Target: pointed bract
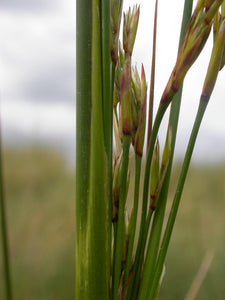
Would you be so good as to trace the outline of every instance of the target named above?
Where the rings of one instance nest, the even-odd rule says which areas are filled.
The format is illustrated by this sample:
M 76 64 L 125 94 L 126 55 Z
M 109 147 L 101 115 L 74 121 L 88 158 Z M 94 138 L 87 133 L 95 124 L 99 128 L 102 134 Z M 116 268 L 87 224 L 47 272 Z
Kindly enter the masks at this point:
M 118 48 L 119 36 L 121 19 L 123 2 L 122 0 L 111 0 L 111 58 L 114 65 L 115 66 L 116 66 L 118 59 Z
M 140 7 L 136 5 L 135 5 L 132 10 L 132 13 L 130 7 L 126 14 L 124 14 L 123 34 L 123 46 L 125 53 L 127 53 L 130 55 L 132 55 L 134 43 L 136 36 L 137 29 L 139 18 Z
M 225 20 L 223 20 L 220 26 L 220 28 L 215 40 L 212 52 L 211 57 L 208 68 L 207 73 L 203 87 L 201 100 L 204 101 L 208 101 L 211 95 L 214 88 L 218 73 L 221 67 L 221 64 L 223 56 L 225 44 Z
M 123 134 L 127 135 L 131 135 L 132 129 L 132 124 L 131 103 L 131 63 L 130 56 L 127 56 L 125 62 L 124 67 L 122 73 L 120 85 L 121 101 L 121 108 L 122 128 Z

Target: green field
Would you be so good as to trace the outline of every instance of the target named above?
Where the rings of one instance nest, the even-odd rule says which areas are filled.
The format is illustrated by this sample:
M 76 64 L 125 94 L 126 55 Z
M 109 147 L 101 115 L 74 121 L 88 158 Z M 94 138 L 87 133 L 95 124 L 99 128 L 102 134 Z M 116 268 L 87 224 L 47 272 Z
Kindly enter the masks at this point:
M 3 154 L 4 168 L 5 191 L 7 210 L 7 216 L 10 244 L 10 250 L 14 297 L 15 300 L 74 300 L 75 228 L 75 197 L 74 184 L 75 180 L 74 169 L 67 166 L 60 156 L 50 151 L 31 148 L 24 150 L 16 150 L 5 149 Z M 166 263 L 166 272 L 161 290 L 160 299 L 165 300 L 175 300 L 184 299 L 205 255 L 209 251 L 213 252 L 214 257 L 208 273 L 203 283 L 196 299 L 203 300 L 225 300 L 225 287 L 224 283 L 225 271 L 225 163 L 211 167 L 200 167 L 192 166 L 188 176 L 179 213 L 175 227 Z M 4 290 L 2 274 L 0 277 L 0 299 L 4 300 Z M 175 185 L 178 167 L 175 168 L 171 191 L 170 202 Z M 2 271 L 0 259 L 0 271 Z

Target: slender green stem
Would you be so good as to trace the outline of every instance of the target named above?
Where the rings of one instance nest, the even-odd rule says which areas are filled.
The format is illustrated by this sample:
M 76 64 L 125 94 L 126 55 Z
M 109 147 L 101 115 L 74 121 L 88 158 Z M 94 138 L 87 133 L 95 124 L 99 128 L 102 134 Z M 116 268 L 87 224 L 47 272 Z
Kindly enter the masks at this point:
M 138 271 L 138 267 L 141 262 L 140 259 L 141 250 L 143 245 L 143 238 L 145 230 L 146 217 L 147 211 L 148 196 L 149 188 L 149 183 L 151 164 L 152 157 L 155 143 L 159 128 L 160 125 L 165 112 L 168 106 L 167 102 L 159 105 L 159 107 L 156 116 L 151 135 L 147 154 L 145 170 L 144 183 L 143 191 L 142 206 L 141 221 L 139 233 L 138 243 L 135 257 L 134 266 L 132 274 L 131 283 L 130 285 L 131 289 L 136 285 L 134 283 L 137 279 L 139 282 L 139 278 L 135 277 Z M 129 293 L 133 294 L 132 292 Z
M 143 237 L 142 243 L 140 249 L 140 260 L 139 258 L 140 263 L 137 270 L 136 277 L 140 279 L 134 282 L 133 292 L 132 293 L 132 298 L 133 300 L 137 299 L 137 294 L 139 297 L 138 291 L 141 280 L 141 272 L 143 268 L 144 258 L 145 251 L 147 239 L 148 236 L 151 219 L 152 219 L 153 211 L 154 210 L 150 209 L 148 214 L 146 220 Z M 139 298 L 142 299 L 144 298 Z
M 110 261 L 112 260 L 112 266 L 114 265 L 115 257 L 115 243 L 117 232 L 117 222 L 114 222 L 113 225 L 113 231 L 111 236 L 111 240 L 112 238 L 114 242 L 113 244 L 112 251 L 112 259 L 110 257 Z M 112 100 L 113 98 L 114 86 L 115 72 L 115 68 L 114 64 L 111 63 L 111 84 L 110 89 Z M 112 282 L 111 284 L 110 294 L 111 296 L 113 292 L 112 289 Z M 111 268 L 111 275 L 113 278 L 113 272 L 114 272 L 113 268 Z M 112 222 L 112 217 L 111 220 Z M 111 242 L 112 244 L 112 239 Z
M 92 5 L 91 0 L 77 0 L 76 5 L 76 76 L 76 156 L 76 288 L 75 286 L 76 299 L 86 299 L 87 288 L 85 283 L 87 271 L 86 270 L 86 252 L 87 254 L 86 243 L 87 218 L 89 191 L 89 173 L 90 151 L 90 133 L 91 99 L 91 50 L 92 10 Z
M 193 5 L 193 0 L 185 0 L 183 12 L 182 21 L 181 29 L 180 33 L 179 46 L 180 47 L 183 41 L 183 39 L 185 35 L 186 29 L 191 16 Z
M 147 248 L 147 250 L 145 262 L 141 284 L 139 292 L 138 299 L 145 299 L 141 297 L 148 296 L 146 296 L 148 289 L 148 288 L 151 284 L 150 277 L 151 279 L 154 271 L 155 262 L 157 257 L 160 239 L 161 234 L 162 226 L 161 218 L 164 218 L 165 209 L 165 205 L 166 201 L 161 201 L 166 198 L 162 197 L 162 192 L 161 190 L 156 208 L 156 210 L 154 214 L 154 217 L 150 235 L 149 242 Z
M 127 189 L 127 177 L 129 157 L 129 153 L 130 143 L 131 139 L 130 136 L 124 135 L 123 138 L 123 154 L 121 171 L 120 180 L 119 202 L 118 221 L 117 229 L 117 233 L 115 241 L 115 253 L 114 257 L 115 259 L 114 263 L 112 290 L 113 294 L 112 299 L 117 300 L 118 298 L 120 280 L 121 272 L 121 268 L 122 254 L 124 243 L 124 230 L 125 222 L 124 218 L 125 204 Z
M 171 103 L 170 118 L 169 122 L 172 128 L 172 132 L 171 151 L 170 159 L 167 171 L 163 185 L 160 193 L 157 207 L 154 216 L 149 242 L 144 269 L 143 270 L 143 276 L 140 288 L 139 299 L 146 299 L 148 291 L 151 287 L 152 281 L 149 280 L 153 275 L 159 248 L 163 222 L 164 218 L 170 179 L 174 151 L 176 138 L 177 128 L 179 116 L 181 99 L 182 93 L 182 87 L 181 87 Z M 179 47 L 180 47 L 184 37 L 187 25 L 191 16 L 193 0 L 186 0 L 184 6 L 182 23 L 180 36 Z
M 154 97 L 155 75 L 155 71 L 156 53 L 156 42 L 157 26 L 158 6 L 158 0 L 156 0 L 155 3 L 154 23 L 153 32 L 153 39 L 152 54 L 151 73 L 150 85 L 149 100 L 148 122 L 147 141 L 147 150 L 148 148 L 149 142 L 152 129 L 153 109 Z
M 111 73 L 110 62 L 111 58 L 110 53 L 110 0 L 101 0 L 101 30 L 102 36 L 101 40 L 102 60 L 102 87 L 103 109 L 103 115 L 104 137 L 105 145 L 107 161 L 107 181 L 108 203 L 108 242 L 109 256 L 107 260 L 108 264 L 108 268 L 110 269 L 111 255 L 111 248 L 112 226 L 112 129 L 113 107 L 113 96 L 111 92 Z
M 180 105 L 181 103 L 183 84 L 176 95 L 175 95 L 173 100 L 171 104 L 170 115 L 169 123 L 172 128 L 172 133 L 171 150 L 171 156 L 170 160 L 172 163 L 176 139 L 177 129 L 179 116 L 180 110 Z M 193 0 L 185 0 L 183 12 L 182 22 L 180 35 L 179 44 L 179 49 L 183 41 L 188 23 L 191 17 L 192 10 L 193 4 Z M 169 169 L 171 170 L 172 164 L 171 162 L 171 165 Z
M 189 141 L 184 160 L 176 191 L 171 210 L 167 224 L 162 243 L 160 249 L 153 280 L 152 288 L 147 299 L 154 300 L 157 295 L 159 286 L 159 282 L 162 272 L 163 266 L 169 243 L 173 228 L 177 213 L 183 189 L 191 158 L 196 140 L 203 116 L 208 103 L 207 101 L 200 101 L 199 107 L 195 121 Z
M 199 106 L 195 121 L 189 141 L 184 160 L 182 168 L 178 182 L 177 188 L 167 224 L 159 254 L 156 266 L 156 270 L 154 275 L 152 288 L 150 291 L 151 299 L 155 299 L 158 291 L 159 285 L 160 274 L 162 271 L 163 265 L 167 251 L 169 243 L 178 209 L 184 184 L 189 166 L 193 150 L 201 123 L 203 116 L 216 81 L 221 64 L 221 62 L 224 50 L 225 30 L 224 23 L 222 23 L 221 28 L 215 41 L 211 56 L 210 62 L 208 68 L 201 97 Z
M 9 253 L 8 244 L 8 238 L 7 229 L 6 214 L 4 196 L 3 178 L 2 169 L 2 153 L 1 140 L 1 136 L 0 138 L 0 210 L 1 224 L 2 244 L 3 264 L 3 268 L 5 283 L 6 296 L 6 300 L 12 300 L 12 288 L 11 284 L 10 267 Z
M 150 209 L 147 216 L 146 221 L 144 233 L 144 237 L 143 242 L 144 247 L 142 248 L 143 252 L 144 255 L 144 253 L 145 247 L 149 231 L 150 224 L 152 216 L 154 211 L 151 209 Z
M 139 192 L 140 180 L 141 166 L 141 162 L 142 158 L 138 155 L 136 153 L 135 158 L 135 181 L 134 196 L 134 200 L 133 209 L 131 217 L 129 224 L 129 237 L 128 252 L 127 256 L 125 272 L 124 281 L 126 284 L 131 267 L 132 258 L 134 241 L 136 227 L 137 219 L 138 208 Z
M 154 149 L 154 147 L 158 132 L 161 122 L 165 112 L 168 105 L 167 103 L 163 103 L 165 104 L 160 104 L 155 120 L 150 139 L 149 145 L 146 162 L 143 191 L 142 208 L 141 223 L 140 228 L 139 239 L 139 243 L 141 243 L 142 238 L 144 231 L 145 224 L 147 211 L 148 196 L 149 188 L 149 180 L 150 176 L 151 162 Z

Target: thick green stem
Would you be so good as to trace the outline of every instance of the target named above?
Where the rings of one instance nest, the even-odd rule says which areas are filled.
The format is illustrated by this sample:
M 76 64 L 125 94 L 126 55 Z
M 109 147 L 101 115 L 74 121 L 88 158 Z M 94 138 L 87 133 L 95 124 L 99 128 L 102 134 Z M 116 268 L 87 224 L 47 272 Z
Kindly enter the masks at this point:
M 88 300 L 93 299 L 108 299 L 109 295 L 109 247 L 109 203 L 109 196 L 106 189 L 109 184 L 107 174 L 107 165 L 103 125 L 103 106 L 102 95 L 103 91 L 102 76 L 102 45 L 101 41 L 102 37 L 101 32 L 101 7 L 98 0 L 87 0 L 83 1 L 77 0 L 77 7 L 77 104 L 76 108 L 77 112 L 76 166 L 76 299 Z
M 8 238 L 7 229 L 6 214 L 4 196 L 3 180 L 2 167 L 2 157 L 1 136 L 0 139 L 0 210 L 1 226 L 2 244 L 3 264 L 3 274 L 5 281 L 5 287 L 6 293 L 5 291 L 6 300 L 12 300 L 12 289 L 11 285 L 10 268 L 9 252 L 8 245 Z
M 87 261 L 86 256 L 87 251 L 86 244 L 87 219 L 89 190 L 89 173 L 90 151 L 90 133 L 91 99 L 91 50 L 92 10 L 92 5 L 91 0 L 77 0 L 76 5 L 76 76 L 76 284 L 75 289 L 76 299 L 86 299 L 87 287 L 85 283 L 87 271 L 86 268 Z
M 91 134 L 90 157 L 89 203 L 88 212 L 87 246 L 87 251 L 88 255 L 87 259 L 88 279 L 87 277 L 88 294 L 88 300 L 106 300 L 109 296 L 109 265 L 107 261 L 109 257 L 108 230 L 108 212 L 107 177 L 107 164 L 104 140 L 102 93 L 102 72 L 101 47 L 100 4 L 98 0 L 92 0 L 92 50 L 91 55 L 92 59 L 91 72 L 91 98 L 92 102 L 91 113 Z
M 164 263 L 169 243 L 173 228 L 177 213 L 185 181 L 193 151 L 197 136 L 203 116 L 208 103 L 207 101 L 200 101 L 199 107 L 195 121 L 189 141 L 184 160 L 176 191 L 171 210 L 167 224 L 162 243 L 160 249 L 153 280 L 152 287 L 151 291 L 150 291 L 148 299 L 152 300 L 156 299 L 159 287 L 159 281 L 161 276 Z
M 121 171 L 120 180 L 119 201 L 118 222 L 117 229 L 117 233 L 115 239 L 115 252 L 114 259 L 115 259 L 114 263 L 112 290 L 113 294 L 112 299 L 117 300 L 118 298 L 119 292 L 119 288 L 121 273 L 121 267 L 122 255 L 124 243 L 124 230 L 125 222 L 124 217 L 125 205 L 127 190 L 127 178 L 128 168 L 129 156 L 129 152 L 131 137 L 124 134 L 123 139 L 123 154 Z

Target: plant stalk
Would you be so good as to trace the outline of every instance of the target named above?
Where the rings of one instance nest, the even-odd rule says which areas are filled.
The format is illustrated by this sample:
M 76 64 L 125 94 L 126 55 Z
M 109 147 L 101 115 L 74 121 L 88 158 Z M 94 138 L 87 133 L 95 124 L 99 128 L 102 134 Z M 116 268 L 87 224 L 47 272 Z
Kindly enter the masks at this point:
M 153 279 L 152 288 L 149 295 L 149 299 L 152 300 L 156 299 L 159 287 L 159 282 L 162 272 L 164 262 L 168 247 L 172 231 L 176 217 L 183 189 L 191 158 L 198 133 L 203 116 L 208 103 L 208 101 L 200 101 L 199 107 L 195 121 L 189 141 L 184 160 L 176 191 L 171 210 L 164 235 L 163 240 L 161 245 Z
M 91 51 L 92 43 L 91 39 L 92 21 L 92 4 L 91 0 L 77 0 L 76 5 L 76 88 L 76 167 L 76 259 L 75 282 L 75 289 L 76 299 L 87 299 L 87 288 L 86 284 L 87 264 L 87 249 L 86 244 L 87 224 L 89 189 L 89 175 L 90 153 L 90 133 L 91 111 Z
M 102 88 L 103 110 L 103 115 L 104 137 L 106 154 L 107 162 L 107 186 L 108 208 L 108 257 L 108 267 L 110 271 L 111 254 L 112 226 L 112 153 L 113 125 L 112 127 L 113 119 L 113 96 L 111 92 L 111 63 L 110 46 L 110 0 L 101 0 L 101 29 L 102 37 L 101 35 L 102 67 Z
M 170 123 L 172 130 L 171 150 L 170 159 L 164 182 L 161 191 L 159 195 L 158 205 L 156 207 L 150 236 L 148 248 L 146 256 L 146 260 L 143 271 L 143 277 L 140 288 L 139 299 L 144 299 L 151 287 L 152 279 L 150 283 L 148 278 L 152 278 L 153 275 L 159 248 L 163 222 L 164 218 L 168 192 L 174 152 L 176 137 L 179 116 L 181 99 L 182 95 L 182 86 L 175 96 L 171 104 L 169 125 Z M 193 4 L 193 0 L 186 0 L 184 5 L 182 23 L 180 36 L 179 47 L 182 43 L 189 20 L 191 16 L 192 8 Z
M 105 149 L 104 136 L 103 114 L 102 91 L 102 62 L 101 57 L 102 53 L 101 48 L 101 9 L 99 0 L 92 0 L 92 34 L 91 69 L 91 130 L 90 159 L 90 168 L 89 191 L 87 240 L 87 263 L 88 275 L 86 283 L 88 287 L 88 300 L 105 300 L 109 298 L 109 265 L 108 260 L 109 256 L 108 225 L 108 205 L 107 182 L 107 157 Z
M 141 223 L 140 226 L 139 235 L 136 253 L 134 263 L 131 282 L 130 287 L 130 292 L 133 296 L 133 289 L 135 285 L 134 282 L 139 280 L 136 275 L 137 275 L 139 264 L 142 264 L 141 260 L 140 262 L 141 256 L 141 249 L 144 247 L 143 242 L 146 221 L 147 209 L 148 200 L 149 184 L 150 173 L 152 156 L 153 155 L 154 147 L 159 128 L 160 125 L 165 112 L 168 106 L 167 102 L 159 105 L 159 107 L 156 116 L 151 135 L 147 154 L 145 170 L 144 181 L 143 191 L 142 204 Z
M 112 299 L 117 300 L 118 298 L 121 273 L 121 269 L 122 255 L 124 243 L 124 230 L 125 222 L 124 217 L 125 205 L 127 190 L 127 178 L 128 168 L 129 156 L 129 152 L 131 137 L 127 135 L 123 135 L 123 152 L 122 165 L 120 179 L 119 202 L 118 220 L 117 229 L 117 233 L 115 243 L 115 254 L 114 258 L 115 258 L 114 264 L 113 281 L 112 290 L 113 294 Z
M 140 180 L 141 166 L 141 162 L 142 158 L 138 155 L 136 153 L 135 158 L 135 180 L 134 199 L 133 209 L 129 225 L 129 238 L 128 251 L 126 265 L 124 279 L 125 284 L 128 278 L 131 267 L 131 266 L 133 251 L 134 240 L 136 228 L 137 218 L 138 208 L 139 192 Z

